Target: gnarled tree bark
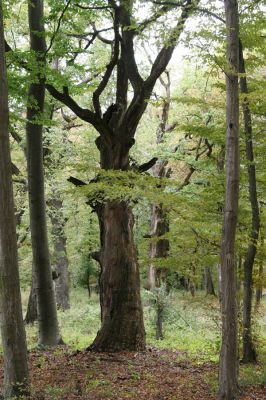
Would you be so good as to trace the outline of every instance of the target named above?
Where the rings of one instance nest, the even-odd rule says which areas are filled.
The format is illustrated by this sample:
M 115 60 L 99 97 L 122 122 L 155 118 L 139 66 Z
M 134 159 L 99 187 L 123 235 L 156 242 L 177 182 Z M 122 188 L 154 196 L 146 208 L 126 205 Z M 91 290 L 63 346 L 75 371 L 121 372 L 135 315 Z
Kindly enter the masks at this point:
M 105 170 L 121 170 L 125 171 L 129 169 L 129 152 L 134 143 L 135 133 L 140 120 L 146 108 L 156 82 L 169 63 L 177 41 L 187 19 L 198 2 L 190 0 L 184 2 L 179 20 L 167 44 L 159 52 L 154 62 L 149 77 L 144 80 L 139 73 L 135 58 L 134 47 L 134 38 L 140 31 L 133 28 L 131 23 L 133 2 L 128 0 L 117 2 L 113 0 L 109 0 L 109 5 L 112 10 L 114 18 L 114 23 L 113 27 L 114 35 L 111 58 L 102 79 L 94 93 L 92 99 L 94 111 L 80 107 L 70 95 L 67 87 L 61 92 L 51 85 L 46 83 L 46 87 L 50 94 L 70 108 L 80 118 L 93 125 L 100 135 L 96 141 L 100 154 L 101 168 Z M 123 201 L 116 200 L 99 203 L 95 208 L 99 219 L 101 241 L 101 247 L 99 251 L 99 259 L 101 267 L 100 288 L 100 296 L 102 319 L 102 325 L 91 347 L 97 351 L 139 350 L 145 348 L 145 336 L 140 298 L 139 277 L 137 259 L 133 238 L 133 217 L 130 205 Z M 115 68 L 117 81 L 115 104 L 111 104 L 103 114 L 101 107 L 100 97 L 106 87 Z M 129 82 L 133 89 L 133 97 L 128 105 L 128 90 Z M 142 31 L 149 21 L 141 26 Z M 172 9 L 173 5 L 166 8 Z
M 126 202 L 113 201 L 99 206 L 97 211 L 100 222 L 101 236 L 101 249 L 99 255 L 99 260 L 101 268 L 100 285 L 100 293 L 102 317 L 102 326 L 90 348 L 100 351 L 143 350 L 145 347 L 145 336 L 140 295 L 140 282 L 138 265 L 133 237 L 133 214 L 131 208 Z

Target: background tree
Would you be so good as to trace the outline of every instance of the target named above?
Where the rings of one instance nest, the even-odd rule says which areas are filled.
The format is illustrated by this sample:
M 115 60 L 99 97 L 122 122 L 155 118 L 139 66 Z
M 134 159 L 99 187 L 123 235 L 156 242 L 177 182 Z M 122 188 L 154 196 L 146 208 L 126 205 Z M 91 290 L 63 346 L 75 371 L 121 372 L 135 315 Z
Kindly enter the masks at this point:
M 4 378 L 4 389 L 3 394 L 6 399 L 23 395 L 28 394 L 28 379 L 27 352 L 25 331 L 22 316 L 21 299 L 19 281 L 16 232 L 11 171 L 11 164 L 8 129 L 9 123 L 8 96 L 8 92 L 5 59 L 5 52 L 3 18 L 2 2 L 0 2 L 0 112 L 0 182 L 1 186 L 0 195 L 0 324 L 3 347 L 5 377 Z
M 45 91 L 44 71 L 46 46 L 44 34 L 43 15 L 43 4 L 42 0 L 37 0 L 28 2 L 30 37 L 31 50 L 35 56 L 36 64 L 33 68 L 28 96 L 27 119 L 26 129 L 27 139 L 27 157 L 29 196 L 30 222 L 33 256 L 33 284 L 35 287 L 37 302 L 37 309 L 39 329 L 39 344 L 44 345 L 57 345 L 61 340 L 59 333 L 54 289 L 53 284 L 48 243 L 46 220 L 44 185 L 43 160 L 43 124 L 41 120 L 43 118 Z
M 250 241 L 245 255 L 244 266 L 244 290 L 243 313 L 243 362 L 252 362 L 256 361 L 256 351 L 252 339 L 251 328 L 251 324 L 253 276 L 253 269 L 257 248 L 260 226 L 260 216 L 257 192 L 256 168 L 254 160 L 252 122 L 250 109 L 247 97 L 243 98 L 242 103 L 246 149 L 246 156 L 248 164 L 248 172 L 249 194 L 250 202 L 252 213 L 252 229 L 250 235 Z M 245 66 L 242 42 L 240 40 L 239 47 L 239 72 L 243 74 L 240 78 L 240 90 L 243 95 L 248 95 L 248 89 Z

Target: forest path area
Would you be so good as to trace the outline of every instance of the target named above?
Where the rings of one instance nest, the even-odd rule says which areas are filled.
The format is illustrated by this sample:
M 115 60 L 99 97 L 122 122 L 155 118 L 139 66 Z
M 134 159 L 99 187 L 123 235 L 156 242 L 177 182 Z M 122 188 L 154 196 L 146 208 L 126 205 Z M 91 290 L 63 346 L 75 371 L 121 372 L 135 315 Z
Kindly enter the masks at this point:
M 59 347 L 52 351 L 35 350 L 30 353 L 30 370 L 32 390 L 32 399 L 37 400 L 99 400 L 104 399 L 173 400 L 214 400 L 216 389 L 213 383 L 217 381 L 218 366 L 214 363 L 207 363 L 198 365 L 184 359 L 184 354 L 179 352 L 165 349 L 148 348 L 147 352 L 133 353 L 129 352 L 119 353 L 96 353 L 88 351 L 79 351 L 74 353 L 64 347 Z M 242 391 L 241 400 L 266 400 L 266 385 L 263 386 L 246 386 Z M 2 360 L 0 370 L 0 384 L 3 378 Z

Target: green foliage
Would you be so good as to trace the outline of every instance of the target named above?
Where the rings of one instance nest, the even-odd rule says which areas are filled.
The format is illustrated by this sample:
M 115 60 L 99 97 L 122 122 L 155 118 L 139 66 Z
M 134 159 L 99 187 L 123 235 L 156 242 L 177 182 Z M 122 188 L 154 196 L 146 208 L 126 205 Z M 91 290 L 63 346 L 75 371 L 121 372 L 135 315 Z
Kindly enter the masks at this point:
M 257 385 L 257 386 L 266 384 L 266 363 L 260 363 L 262 364 L 244 366 L 240 371 L 240 377 L 239 379 L 240 385 L 244 386 L 251 385 Z
M 163 326 L 164 330 L 164 338 L 159 341 L 155 339 L 155 331 L 154 327 L 155 313 L 154 306 L 150 304 L 150 297 L 155 295 L 145 293 L 143 298 L 145 315 L 145 325 L 147 334 L 148 342 L 156 347 L 165 348 L 169 348 L 183 352 L 184 356 L 191 358 L 198 362 L 209 360 L 217 361 L 219 356 L 220 342 L 219 311 L 217 300 L 204 299 L 202 295 L 199 295 L 193 300 L 190 295 L 181 291 L 170 292 L 165 313 Z

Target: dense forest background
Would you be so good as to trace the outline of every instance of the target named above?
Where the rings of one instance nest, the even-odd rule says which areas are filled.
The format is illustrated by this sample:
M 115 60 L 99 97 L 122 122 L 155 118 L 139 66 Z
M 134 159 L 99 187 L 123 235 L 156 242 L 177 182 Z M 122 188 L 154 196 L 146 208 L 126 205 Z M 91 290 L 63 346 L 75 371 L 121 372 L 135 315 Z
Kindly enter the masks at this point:
M 235 1 L 211 1 L 82 1 L 2 1 L 4 48 L 8 87 L 10 154 L 11 152 L 17 247 L 23 314 L 30 357 L 31 391 L 34 399 L 143 399 L 212 399 L 219 390 L 219 399 L 266 399 L 265 237 L 266 177 L 265 173 L 266 133 L 266 48 L 265 1 L 243 0 L 238 2 L 239 34 L 237 38 L 237 70 L 233 70 L 226 53 L 229 38 L 228 12 L 238 5 Z M 231 296 L 230 290 L 221 284 L 223 265 L 221 258 L 222 231 L 226 231 L 225 204 L 231 141 L 226 143 L 228 92 L 228 82 L 235 80 L 239 91 L 239 200 L 234 250 L 236 321 L 235 365 L 227 364 L 226 370 L 239 381 L 228 385 L 219 350 L 229 331 L 224 326 L 225 300 Z M 6 396 L 29 396 L 28 388 L 25 393 L 5 380 Z M 2 337 L 8 334 L 1 317 Z M 69 375 L 67 384 L 59 375 Z M 219 383 L 216 375 L 220 356 Z M 5 275 L 1 266 L 1 286 Z M 2 225 L 2 237 L 7 227 Z

